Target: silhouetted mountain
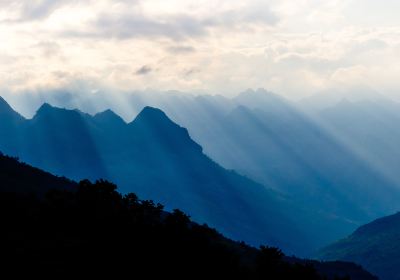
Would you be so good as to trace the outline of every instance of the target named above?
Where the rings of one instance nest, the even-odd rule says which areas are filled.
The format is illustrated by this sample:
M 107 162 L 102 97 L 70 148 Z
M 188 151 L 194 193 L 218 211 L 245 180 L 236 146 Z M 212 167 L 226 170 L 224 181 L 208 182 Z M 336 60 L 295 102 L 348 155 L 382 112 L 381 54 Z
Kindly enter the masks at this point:
M 20 127 L 22 135 L 22 143 L 17 154 L 22 160 L 58 175 L 62 175 L 77 180 L 87 177 L 91 179 L 104 178 L 116 182 L 124 193 L 134 191 L 144 198 L 160 201 L 170 209 L 177 208 L 184 210 L 200 222 L 206 222 L 210 225 L 217 228 L 230 237 L 256 244 L 266 243 L 281 247 L 291 253 L 298 252 L 302 253 L 309 249 L 309 239 L 302 230 L 288 215 L 284 214 L 285 198 L 248 179 L 221 167 L 202 153 L 202 148 L 190 138 L 187 130 L 174 123 L 160 110 L 147 107 L 129 124 L 122 122 L 110 111 L 93 117 L 80 111 L 55 108 L 45 103 L 31 120 L 24 120 L 24 124 Z M 12 139 L 17 136 L 10 133 L 7 139 Z
M 76 190 L 76 183 L 65 178 L 57 177 L 41 170 L 20 162 L 14 158 L 6 156 L 0 153 L 0 193 L 8 192 L 43 195 L 50 190 Z
M 55 177 L 47 173 L 19 162 L 15 159 L 0 155 L 0 187 L 0 219 L 2 223 L 0 238 L 2 266 L 2 275 L 10 275 L 14 278 L 25 277 L 66 278 L 83 276 L 93 278 L 108 276 L 117 279 L 136 276 L 152 279 L 156 277 L 179 279 L 202 279 L 213 277 L 235 279 L 335 279 L 374 280 L 373 276 L 352 263 L 320 262 L 287 257 L 277 248 L 262 246 L 258 249 L 229 240 L 210 227 L 192 222 L 188 216 L 178 209 L 170 213 L 163 211 L 163 206 L 147 200 L 141 200 L 133 193 L 122 195 L 116 192 L 116 185 L 105 181 L 99 181 L 94 184 L 87 180 L 81 181 L 78 185 L 68 180 Z M 38 190 L 41 197 L 33 195 Z M 43 196 L 43 190 L 50 190 Z
M 320 251 L 320 258 L 327 260 L 335 260 L 352 261 L 361 264 L 370 271 L 376 274 L 383 280 L 395 280 L 400 279 L 400 213 L 378 219 L 370 223 L 360 227 L 349 236 L 325 248 Z

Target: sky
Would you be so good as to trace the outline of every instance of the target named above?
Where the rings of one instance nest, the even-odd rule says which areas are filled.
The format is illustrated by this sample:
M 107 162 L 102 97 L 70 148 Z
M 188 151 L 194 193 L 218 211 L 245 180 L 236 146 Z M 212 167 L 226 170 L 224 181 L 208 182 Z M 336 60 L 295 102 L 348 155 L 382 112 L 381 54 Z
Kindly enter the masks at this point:
M 385 94 L 396 96 L 400 91 L 400 19 L 398 15 L 400 1 L 394 0 L 377 1 L 373 0 L 214 0 L 94 0 L 29 0 L 0 0 L 0 92 L 15 94 L 22 92 L 34 92 L 65 88 L 82 88 L 90 92 L 105 88 L 111 92 L 150 89 L 232 95 L 249 88 L 264 88 L 295 99 L 328 89 L 337 88 L 369 87 Z

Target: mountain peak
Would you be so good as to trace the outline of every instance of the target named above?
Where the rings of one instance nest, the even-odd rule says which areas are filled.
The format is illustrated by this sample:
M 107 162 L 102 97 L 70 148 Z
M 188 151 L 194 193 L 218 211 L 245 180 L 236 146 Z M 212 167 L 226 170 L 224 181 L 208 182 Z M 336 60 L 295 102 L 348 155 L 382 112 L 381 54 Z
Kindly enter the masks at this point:
M 149 106 L 145 106 L 142 110 L 139 115 L 143 114 L 147 114 L 156 115 L 167 117 L 166 115 L 161 109 Z
M 78 110 L 74 110 L 63 108 L 56 107 L 51 105 L 48 103 L 43 103 L 39 109 L 37 111 L 33 119 L 47 118 L 50 117 L 58 119 L 80 119 L 84 118 L 88 116 L 89 115 Z
M 146 106 L 129 125 L 130 125 L 132 129 L 136 130 L 135 134 L 138 136 L 151 135 L 151 136 L 145 139 L 152 139 L 161 143 L 166 144 L 173 148 L 176 151 L 190 148 L 193 151 L 202 152 L 202 147 L 192 140 L 189 135 L 187 129 L 180 126 L 174 122 L 161 110 L 157 108 Z
M 39 113 L 45 112 L 56 108 L 54 107 L 48 103 L 43 103 L 39 108 L 37 111 L 37 115 Z
M 264 108 L 273 107 L 278 105 L 282 106 L 287 104 L 287 101 L 282 97 L 276 94 L 266 90 L 262 88 L 260 88 L 255 91 L 251 89 L 249 89 L 241 93 L 237 96 L 232 99 L 237 104 L 246 106 L 250 108 Z
M 100 122 L 105 123 L 107 123 L 113 125 L 122 125 L 126 124 L 125 122 L 120 116 L 110 109 L 108 109 L 106 110 L 98 113 L 93 116 L 93 119 Z
M 149 122 L 155 122 L 164 123 L 166 122 L 173 123 L 169 118 L 163 111 L 159 109 L 154 107 L 147 106 L 142 109 L 142 110 L 136 117 L 132 123 Z
M 107 109 L 107 110 L 97 113 L 93 116 L 96 118 L 121 118 L 120 116 L 115 113 L 115 112 L 110 109 Z
M 58 108 L 53 106 L 48 103 L 43 103 L 38 109 L 36 112 L 36 113 L 33 118 L 33 119 L 37 119 L 42 117 L 45 116 L 52 115 L 56 112 L 63 109 Z
M 0 96 L 0 115 L 4 115 L 11 116 L 21 119 L 23 118 L 20 114 L 15 111 L 14 110 L 7 102 L 7 101 Z

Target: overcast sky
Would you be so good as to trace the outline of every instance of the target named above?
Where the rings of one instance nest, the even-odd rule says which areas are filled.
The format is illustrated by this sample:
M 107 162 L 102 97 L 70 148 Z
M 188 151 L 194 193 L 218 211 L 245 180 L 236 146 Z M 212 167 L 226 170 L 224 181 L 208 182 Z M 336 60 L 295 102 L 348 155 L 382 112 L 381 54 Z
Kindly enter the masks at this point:
M 227 94 L 235 94 L 245 89 L 262 87 L 290 97 L 298 98 L 327 88 L 367 86 L 389 94 L 400 93 L 400 22 L 400 1 L 396 0 L 263 0 L 125 0 L 121 1 L 101 0 L 22 0 L 18 1 L 0 0 L 0 90 L 11 92 L 44 90 L 79 85 L 94 90 L 99 87 L 123 90 L 140 90 L 146 88 Z

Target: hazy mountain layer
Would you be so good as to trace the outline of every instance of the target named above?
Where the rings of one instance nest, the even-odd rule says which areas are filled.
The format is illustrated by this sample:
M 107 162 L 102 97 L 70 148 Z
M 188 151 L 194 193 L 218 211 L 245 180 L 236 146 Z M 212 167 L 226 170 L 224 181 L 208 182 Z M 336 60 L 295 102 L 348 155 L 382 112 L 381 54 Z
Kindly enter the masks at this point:
M 123 106 L 118 107 L 116 103 L 109 103 L 114 109 L 129 108 L 125 111 L 135 112 L 147 105 L 159 106 L 176 122 L 187 128 L 191 137 L 202 146 L 205 154 L 226 168 L 234 170 L 282 194 L 281 211 L 285 217 L 292 217 L 297 227 L 310 236 L 315 247 L 322 246 L 348 234 L 363 223 L 398 210 L 399 191 L 397 186 L 400 181 L 397 170 L 400 165 L 395 147 L 400 139 L 396 133 L 395 103 L 384 101 L 380 98 L 374 98 L 367 102 L 351 101 L 339 103 L 336 107 L 319 112 L 314 106 L 312 111 L 305 111 L 295 104 L 264 90 L 249 90 L 233 98 L 218 96 L 192 96 L 173 92 L 162 94 L 127 95 Z M 128 125 L 109 109 L 93 117 L 77 112 L 84 121 L 82 132 L 87 127 L 91 135 L 83 140 L 73 136 L 60 135 L 82 155 L 87 155 L 78 163 L 71 162 L 66 166 L 57 166 L 69 162 L 68 153 L 60 155 L 55 152 L 53 162 L 42 166 L 65 172 L 75 178 L 96 177 L 99 173 L 120 183 L 123 188 L 134 176 L 150 183 L 159 174 L 160 158 L 184 158 L 181 154 L 192 154 L 190 150 L 197 151 L 196 145 L 186 145 L 190 148 L 178 155 L 176 151 L 186 146 L 175 138 L 170 143 L 177 141 L 173 153 L 166 153 L 165 145 L 151 139 L 148 132 L 135 133 L 141 122 L 135 120 Z M 183 181 L 190 182 L 199 177 L 183 160 L 177 164 L 164 164 L 162 170 L 163 178 L 175 177 L 181 180 L 182 176 L 170 175 L 177 173 L 191 174 Z M 107 99 L 100 94 L 86 97 L 79 106 L 93 112 L 97 106 L 105 108 Z M 168 192 L 157 191 L 161 199 L 175 202 L 180 198 L 182 207 L 193 201 L 177 195 L 171 196 Z M 129 152 L 133 145 L 139 146 L 148 142 L 153 149 L 148 151 L 149 159 L 140 152 Z M 64 98 L 56 102 L 70 106 L 77 103 L 67 95 L 56 94 Z M 40 150 L 36 149 L 36 155 L 32 156 L 33 162 L 40 164 L 50 156 L 38 156 Z M 129 160 L 120 160 L 136 157 L 135 163 L 146 167 L 144 172 Z M 31 156 L 34 150 L 31 146 L 23 156 Z M 131 135 L 147 134 L 142 140 Z M 34 119 L 38 119 L 42 113 L 40 109 Z M 144 189 L 142 195 L 152 195 Z M 179 193 L 188 193 L 184 187 Z M 157 158 L 157 165 L 150 159 Z M 82 141 L 82 149 L 77 146 Z M 59 163 L 56 158 L 64 158 Z
M 364 106 L 356 106 L 350 105 L 351 109 L 341 108 L 332 108 L 333 113 L 316 111 L 306 112 L 296 104 L 263 90 L 253 91 L 249 90 L 232 99 L 208 96 L 192 98 L 188 97 L 160 104 L 174 120 L 188 128 L 191 136 L 204 147 L 204 152 L 223 166 L 234 170 L 287 195 L 296 206 L 303 211 L 296 217 L 306 226 L 321 234 L 314 239 L 321 245 L 346 235 L 365 222 L 398 210 L 399 191 L 398 184 L 400 178 L 397 171 L 400 163 L 395 147 L 400 140 L 396 127 L 398 123 L 394 117 L 395 103 L 390 103 L 383 106 L 381 99 L 369 105 L 369 113 L 364 112 Z M 390 111 L 389 104 L 393 107 Z

